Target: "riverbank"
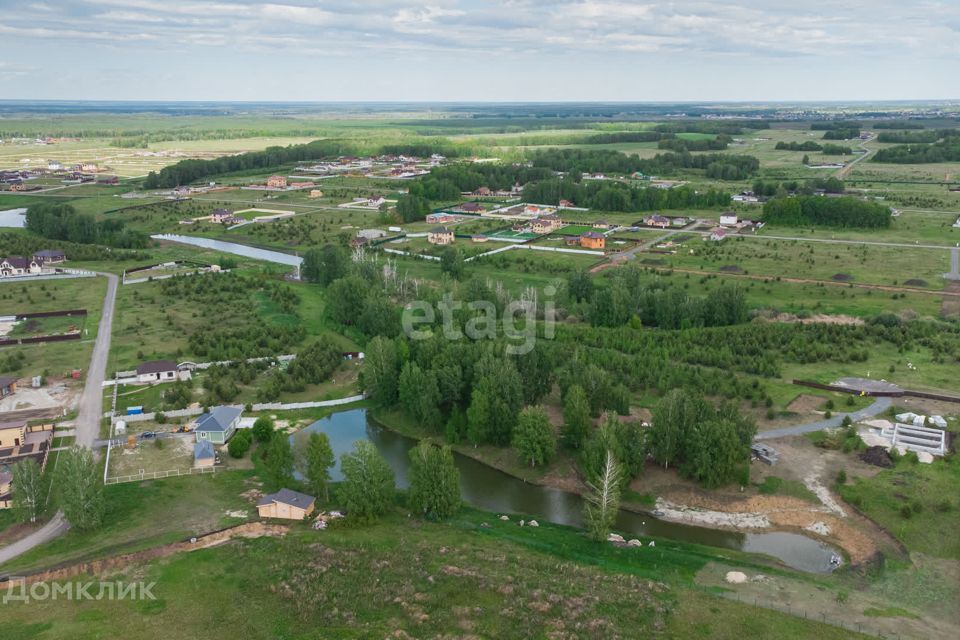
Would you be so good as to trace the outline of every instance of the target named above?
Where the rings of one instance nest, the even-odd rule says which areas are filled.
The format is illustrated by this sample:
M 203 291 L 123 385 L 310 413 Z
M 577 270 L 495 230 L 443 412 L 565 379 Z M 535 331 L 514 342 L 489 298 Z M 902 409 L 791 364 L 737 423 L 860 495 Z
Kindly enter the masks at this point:
M 760 533 L 781 532 L 797 534 L 838 547 L 844 551 L 851 565 L 859 565 L 869 561 L 879 550 L 873 539 L 862 531 L 863 522 L 851 523 L 843 512 L 836 513 L 837 503 L 827 504 L 783 496 L 760 496 L 753 490 L 749 493 L 738 492 L 735 488 L 708 492 L 678 476 L 673 470 L 666 471 L 655 466 L 650 466 L 630 486 L 620 507 L 625 511 L 657 518 L 663 521 L 738 533 Z M 548 469 L 531 469 L 522 464 L 511 449 L 486 446 L 452 445 L 457 453 L 525 482 L 584 496 L 588 489 L 579 476 L 573 456 L 562 451 Z M 414 423 L 399 411 L 379 409 L 371 412 L 371 420 L 384 428 L 404 436 L 418 440 L 426 438 L 444 439 Z

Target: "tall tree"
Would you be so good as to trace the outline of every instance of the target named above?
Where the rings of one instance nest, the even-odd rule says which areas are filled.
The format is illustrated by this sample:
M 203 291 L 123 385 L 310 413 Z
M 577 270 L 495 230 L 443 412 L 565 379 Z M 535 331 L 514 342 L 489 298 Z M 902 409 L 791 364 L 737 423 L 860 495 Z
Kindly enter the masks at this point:
M 565 446 L 577 450 L 582 447 L 589 432 L 591 424 L 589 401 L 584 390 L 580 385 L 575 384 L 568 388 L 564 397 L 564 423 L 562 435 Z
M 360 378 L 362 388 L 375 402 L 383 406 L 391 406 L 396 402 L 397 394 L 398 361 L 395 343 L 388 338 L 377 336 L 370 341 L 366 347 L 364 360 Z
M 513 432 L 513 445 L 522 459 L 532 467 L 547 464 L 552 458 L 556 450 L 556 438 L 553 428 L 545 411 L 540 407 L 528 407 L 519 413 L 516 426 Z
M 294 481 L 293 473 L 294 465 L 294 456 L 287 435 L 282 432 L 274 432 L 266 447 L 264 463 L 265 467 L 267 484 L 275 490 L 291 485 Z
M 26 522 L 35 523 L 45 510 L 49 486 L 47 480 L 42 473 L 39 465 L 31 458 L 27 458 L 12 466 L 12 484 L 14 488 L 12 502 L 13 512 L 18 522 Z
M 338 496 L 346 508 L 348 517 L 359 522 L 369 522 L 374 521 L 385 512 L 392 502 L 395 494 L 395 479 L 393 471 L 371 442 L 361 439 L 355 443 L 353 452 L 341 455 L 341 469 L 345 478 L 338 488 Z
M 588 483 L 588 492 L 585 497 L 585 506 L 584 517 L 590 537 L 598 541 L 605 540 L 616 519 L 620 503 L 620 469 L 613 451 L 606 450 L 602 469 L 596 482 Z
M 733 482 L 739 469 L 749 461 L 748 449 L 743 446 L 737 433 L 736 426 L 731 420 L 715 419 L 703 422 L 694 427 L 687 458 L 681 467 L 682 472 L 708 488 L 714 488 Z
M 320 432 L 311 432 L 304 442 L 301 438 L 295 453 L 295 465 L 297 469 L 304 477 L 311 491 L 315 495 L 322 498 L 324 502 L 329 502 L 329 493 L 330 471 L 335 465 L 336 460 L 327 434 Z
M 327 243 L 322 247 L 309 249 L 304 255 L 301 274 L 304 279 L 310 282 L 314 282 L 326 287 L 334 281 L 346 275 L 350 263 L 350 259 L 345 249 L 338 245 Z
M 409 500 L 414 511 L 427 518 L 437 520 L 449 518 L 459 510 L 461 504 L 460 487 L 459 483 L 460 475 L 455 463 L 452 451 L 449 446 L 439 446 L 427 440 L 422 440 L 418 446 L 410 450 L 411 467 L 409 475 L 410 479 Z
M 60 454 L 56 471 L 56 485 L 59 493 L 60 505 L 66 518 L 75 529 L 82 531 L 93 530 L 101 525 L 105 512 L 105 502 L 99 470 L 91 450 L 83 447 L 75 446 Z

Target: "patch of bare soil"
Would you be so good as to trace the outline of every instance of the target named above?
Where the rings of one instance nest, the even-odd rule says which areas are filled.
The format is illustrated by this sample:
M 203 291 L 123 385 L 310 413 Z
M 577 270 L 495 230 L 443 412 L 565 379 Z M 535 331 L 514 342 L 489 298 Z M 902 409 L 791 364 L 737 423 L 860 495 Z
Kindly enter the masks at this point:
M 851 275 L 843 273 L 839 273 L 832 276 L 831 275 L 831 279 L 838 282 L 848 282 L 854 279 Z
M 720 267 L 720 271 L 724 272 L 733 273 L 741 273 L 743 269 L 737 265 L 725 265 Z
M 807 394 L 800 394 L 792 401 L 787 405 L 786 410 L 800 414 L 805 414 L 816 410 L 827 402 L 823 397 Z
M 925 287 L 928 286 L 928 282 L 922 279 L 914 278 L 913 279 L 909 279 L 904 282 L 904 285 L 911 286 Z

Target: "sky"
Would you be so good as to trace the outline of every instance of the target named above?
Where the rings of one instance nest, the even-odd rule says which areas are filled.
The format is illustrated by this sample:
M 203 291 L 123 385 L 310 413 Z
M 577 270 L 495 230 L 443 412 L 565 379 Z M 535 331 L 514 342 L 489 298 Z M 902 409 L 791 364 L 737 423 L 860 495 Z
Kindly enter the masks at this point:
M 322 101 L 814 101 L 960 99 L 960 0 L 773 0 L 641 2 L 618 0 L 269 0 L 0 0 L 0 99 Z

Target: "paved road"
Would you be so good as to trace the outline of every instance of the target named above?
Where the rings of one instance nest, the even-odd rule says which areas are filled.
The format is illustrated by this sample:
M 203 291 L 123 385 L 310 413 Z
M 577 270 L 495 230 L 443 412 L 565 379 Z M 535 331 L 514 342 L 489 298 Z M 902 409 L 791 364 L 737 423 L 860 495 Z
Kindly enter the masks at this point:
M 856 422 L 871 418 L 886 411 L 892 404 L 891 397 L 878 397 L 870 406 L 852 413 L 836 414 L 831 418 L 815 422 L 797 425 L 762 432 L 755 435 L 755 440 L 765 440 L 784 437 L 801 435 L 826 429 L 840 427 L 844 417 L 849 415 L 852 421 Z
M 115 274 L 99 273 L 109 280 L 101 318 L 83 393 L 80 398 L 78 416 L 75 422 L 76 443 L 81 446 L 93 448 L 98 438 L 102 408 L 102 389 L 111 339 L 112 325 L 116 295 L 119 278 Z M 69 530 L 69 524 L 59 510 L 43 527 L 19 540 L 0 549 L 0 565 L 38 546 L 56 538 Z

